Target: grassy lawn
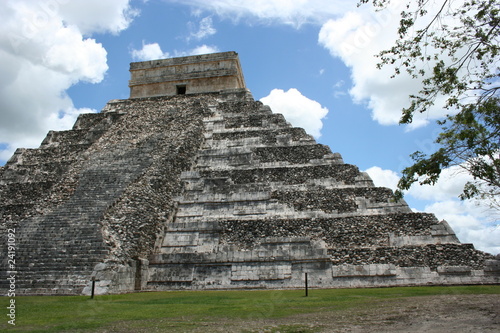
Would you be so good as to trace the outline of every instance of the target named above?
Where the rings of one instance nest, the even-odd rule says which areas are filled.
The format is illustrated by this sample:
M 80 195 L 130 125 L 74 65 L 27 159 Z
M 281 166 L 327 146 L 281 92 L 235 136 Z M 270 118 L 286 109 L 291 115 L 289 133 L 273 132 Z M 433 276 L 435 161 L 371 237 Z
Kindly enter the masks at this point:
M 150 332 L 184 332 L 201 328 L 205 325 L 231 326 L 238 322 L 252 322 L 273 318 L 284 318 L 298 315 L 339 311 L 371 309 L 384 300 L 398 300 L 410 297 L 440 295 L 491 294 L 500 294 L 500 286 L 460 286 L 456 287 L 412 287 L 390 288 L 309 290 L 309 297 L 304 297 L 304 290 L 217 291 L 187 291 L 159 292 L 96 296 L 93 300 L 86 296 L 20 296 L 16 297 L 16 326 L 8 325 L 7 309 L 9 298 L 1 296 L 0 301 L 4 313 L 0 325 L 0 331 L 25 332 L 113 332 L 126 330 L 132 332 L 142 330 Z M 279 332 L 312 332 L 292 325 L 288 327 L 282 327 Z M 278 332 L 269 329 L 265 332 Z

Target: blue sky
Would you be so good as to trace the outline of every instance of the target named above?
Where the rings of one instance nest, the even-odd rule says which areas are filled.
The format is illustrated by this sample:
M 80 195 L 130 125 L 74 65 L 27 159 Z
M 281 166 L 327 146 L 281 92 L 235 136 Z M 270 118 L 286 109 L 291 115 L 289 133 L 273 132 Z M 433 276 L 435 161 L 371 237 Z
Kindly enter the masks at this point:
M 394 43 L 398 14 L 403 1 L 394 1 L 394 7 L 384 12 L 376 12 L 369 5 L 358 8 L 353 0 L 211 0 L 114 0 L 6 0 L 0 6 L 0 165 L 5 164 L 17 147 L 37 147 L 49 130 L 69 129 L 80 112 L 100 112 L 108 100 L 128 98 L 129 62 L 211 52 L 236 51 L 239 55 L 247 85 L 256 100 L 262 100 L 276 112 L 280 112 L 295 126 L 303 127 L 321 143 L 340 153 L 346 163 L 351 163 L 368 172 L 377 185 L 394 188 L 400 171 L 410 163 L 408 155 L 417 150 L 429 153 L 436 148 L 433 141 L 438 129 L 434 122 L 444 114 L 438 106 L 426 114 L 418 116 L 412 126 L 397 125 L 401 108 L 406 106 L 409 94 L 418 90 L 419 82 L 403 76 L 390 80 L 391 69 L 376 70 L 377 59 L 373 56 Z M 486 205 L 459 201 L 457 197 L 468 176 L 447 169 L 445 179 L 432 188 L 416 186 L 409 191 L 406 200 L 414 210 L 431 212 L 450 223 L 462 242 L 473 243 L 477 248 L 494 253 L 500 253 L 498 218 Z

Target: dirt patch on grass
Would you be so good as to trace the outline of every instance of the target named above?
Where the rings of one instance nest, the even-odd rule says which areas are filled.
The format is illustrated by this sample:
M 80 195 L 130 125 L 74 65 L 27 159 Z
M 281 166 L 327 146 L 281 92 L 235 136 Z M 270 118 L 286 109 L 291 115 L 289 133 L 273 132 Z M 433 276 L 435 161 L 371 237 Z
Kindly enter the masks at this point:
M 457 332 L 500 332 L 500 295 L 451 295 L 425 296 L 396 299 L 376 299 L 371 303 L 361 307 L 345 309 L 340 308 L 323 310 L 312 313 L 305 313 L 283 318 L 268 318 L 264 313 L 239 320 L 215 319 L 211 321 L 191 321 L 187 318 L 177 318 L 176 320 L 136 321 L 131 328 L 130 322 L 116 325 L 100 332 L 225 332 L 251 333 L 260 332 L 266 333 L 333 332 L 420 332 L 440 333 Z
M 432 333 L 457 332 L 500 332 L 500 297 L 496 295 L 445 295 L 439 296 L 414 297 L 405 299 L 376 301 L 371 307 L 365 309 L 311 314 L 304 317 L 302 324 L 307 325 L 312 332 L 326 332 L 428 332 Z

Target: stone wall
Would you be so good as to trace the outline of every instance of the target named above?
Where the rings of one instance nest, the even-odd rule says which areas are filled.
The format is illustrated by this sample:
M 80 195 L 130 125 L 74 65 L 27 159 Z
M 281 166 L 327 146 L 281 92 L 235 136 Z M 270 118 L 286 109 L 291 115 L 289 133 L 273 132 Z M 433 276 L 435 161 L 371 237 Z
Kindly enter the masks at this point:
M 166 222 L 171 220 L 176 205 L 173 199 L 181 190 L 180 172 L 190 169 L 195 153 L 203 142 L 202 118 L 209 113 L 206 104 L 210 97 L 201 99 L 180 96 L 170 99 L 145 99 L 110 102 L 100 114 L 80 115 L 72 131 L 50 132 L 38 149 L 18 150 L 2 170 L 0 188 L 2 221 L 2 228 L 16 227 L 18 248 L 16 253 L 19 273 L 17 284 L 20 293 L 34 294 L 79 294 L 89 283 L 92 272 L 99 279 L 98 286 L 102 292 L 133 290 L 136 272 L 135 263 L 153 252 L 157 234 L 161 233 Z
M 50 132 L 39 149 L 19 149 L 3 168 L 0 184 L 0 190 L 2 219 L 0 224 L 5 228 L 16 228 L 16 266 L 18 273 L 16 283 L 18 293 L 52 294 L 57 293 L 79 293 L 86 282 L 84 272 L 90 273 L 97 262 L 109 254 L 108 249 L 104 246 L 98 225 L 92 223 L 102 212 L 104 208 L 96 197 L 91 195 L 85 185 L 99 186 L 93 182 L 97 174 L 90 170 L 84 171 L 83 166 L 86 160 L 86 154 L 90 148 L 121 116 L 114 114 L 96 116 L 93 122 L 80 122 L 83 126 L 79 127 L 75 125 L 74 131 Z M 104 190 L 113 185 L 103 180 Z M 3 259 L 3 267 L 8 267 Z
M 121 142 L 132 139 L 136 145 L 144 145 L 144 150 L 135 154 L 135 158 L 149 160 L 148 169 L 143 169 L 139 178 L 130 184 L 104 215 L 103 222 L 106 238 L 113 249 L 113 253 L 121 259 L 140 257 L 145 258 L 150 254 L 157 235 L 162 229 L 165 223 L 170 220 L 175 209 L 174 197 L 183 189 L 179 177 L 181 172 L 190 168 L 195 154 L 203 141 L 201 120 L 209 111 L 199 100 L 178 97 L 174 100 L 148 99 L 120 102 L 120 110 L 127 113 L 124 120 L 111 134 L 108 140 L 114 142 Z
M 335 189 L 327 189 L 317 186 L 312 186 L 306 191 L 285 191 L 283 190 L 271 192 L 271 198 L 287 204 L 294 207 L 294 209 L 299 211 L 314 210 L 320 210 L 329 213 L 336 212 L 343 213 L 356 211 L 359 207 L 355 199 L 362 197 L 367 199 L 374 203 L 389 203 L 393 196 L 392 190 L 385 188 L 375 188 L 371 187 Z
M 147 287 L 154 290 L 242 288 L 299 288 L 303 286 L 304 273 L 308 273 L 312 287 L 352 287 L 473 283 L 496 283 L 499 277 L 496 266 L 487 264 L 492 256 L 460 243 L 446 222 L 440 222 L 431 214 L 413 213 L 404 202 L 392 202 L 393 193 L 388 189 L 375 187 L 369 177 L 354 166 L 343 163 L 341 155 L 318 143 L 301 129 L 292 128 L 281 115 L 272 114 L 268 107 L 251 100 L 220 100 L 210 108 L 214 114 L 204 119 L 206 141 L 197 154 L 196 163 L 191 170 L 180 175 L 185 182 L 185 191 L 179 196 L 176 217 L 167 226 L 157 253 L 149 258 L 150 280 Z
M 235 89 L 242 89 L 246 88 L 238 56 L 236 52 L 224 52 L 222 53 L 200 55 L 177 58 L 155 60 L 131 63 L 130 67 L 131 79 L 129 82 L 130 92 L 130 98 L 137 98 L 157 96 L 171 96 L 179 94 L 190 94 L 214 92 Z
M 329 249 L 340 248 L 362 248 L 374 246 L 389 246 L 389 235 L 405 235 L 409 236 L 420 235 L 431 235 L 431 227 L 438 222 L 433 215 L 417 213 L 415 214 L 396 214 L 361 216 L 351 216 L 332 218 L 295 219 L 266 219 L 246 221 L 234 220 L 221 221 L 219 224 L 222 230 L 221 241 L 228 243 L 235 243 L 245 248 L 250 248 L 267 237 L 302 237 L 307 236 L 325 241 Z
M 431 270 L 436 271 L 438 267 L 455 266 L 469 267 L 469 269 L 483 269 L 486 261 L 493 259 L 492 255 L 479 251 L 475 250 L 471 244 L 428 244 L 423 246 L 383 247 L 372 248 L 368 247 L 362 248 L 332 248 L 328 250 L 334 264 L 339 265 L 349 264 L 353 265 L 380 264 L 393 264 L 400 267 L 427 267 Z
M 218 93 L 111 100 L 99 114 L 81 115 L 71 131 L 50 132 L 38 149 L 19 149 L 0 171 L 0 228 L 15 227 L 18 235 L 19 292 L 29 294 L 89 294 L 92 276 L 96 279 L 97 294 L 145 290 L 260 288 L 302 288 L 306 272 L 311 287 L 358 287 L 443 284 L 480 284 L 500 282 L 500 265 L 498 260 L 459 241 L 447 223 L 438 221 L 433 215 L 412 212 L 405 202 L 393 202 L 390 189 L 376 187 L 368 176 L 353 165 L 345 164 L 339 154 L 318 143 L 302 129 L 294 128 L 243 89 Z M 6 288 L 6 279 L 2 279 L 1 287 Z

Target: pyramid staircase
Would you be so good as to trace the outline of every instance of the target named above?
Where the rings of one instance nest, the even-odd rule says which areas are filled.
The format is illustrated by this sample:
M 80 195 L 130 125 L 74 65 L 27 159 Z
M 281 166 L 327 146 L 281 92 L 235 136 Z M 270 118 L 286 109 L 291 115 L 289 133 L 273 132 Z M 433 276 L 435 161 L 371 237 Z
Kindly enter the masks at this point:
M 89 281 L 85 276 L 91 273 L 95 265 L 102 261 L 109 253 L 103 242 L 99 226 L 94 222 L 104 213 L 106 196 L 115 195 L 120 185 L 118 179 L 111 180 L 101 175 L 114 176 L 114 172 L 100 168 L 86 171 L 83 175 L 78 173 L 79 165 L 84 162 L 85 153 L 109 128 L 121 115 L 113 113 L 81 114 L 72 130 L 59 132 L 51 131 L 38 149 L 18 149 L 5 167 L 1 169 L 0 194 L 2 201 L 0 207 L 2 232 L 7 228 L 15 230 L 15 263 L 17 294 L 78 294 Z M 2 266 L 7 267 L 7 257 L 2 252 Z M 2 278 L 0 284 L 1 288 L 7 288 L 6 279 Z
M 139 290 L 273 288 L 301 288 L 308 272 L 310 287 L 365 287 L 403 285 L 499 283 L 500 279 L 499 261 L 467 244 L 460 243 L 446 221 L 439 222 L 432 214 L 413 213 L 404 202 L 393 202 L 391 190 L 374 186 L 370 178 L 355 166 L 343 163 L 341 155 L 318 143 L 302 129 L 290 126 L 281 115 L 272 113 L 270 108 L 253 99 L 246 89 L 179 96 L 163 96 L 110 101 L 101 113 L 81 115 L 72 130 L 49 133 L 39 148 L 18 150 L 5 166 L 0 167 L 0 231 L 16 228 L 16 285 L 18 294 L 89 294 L 92 276 L 97 280 L 97 293 L 112 293 Z M 2 270 L 2 295 L 8 290 L 7 271 Z M 0 250 L 3 268 L 9 266 L 5 247 Z
M 393 202 L 391 190 L 374 186 L 369 176 L 353 165 L 345 164 L 339 154 L 318 143 L 302 129 L 291 127 L 280 114 L 273 114 L 270 108 L 249 98 L 240 98 L 232 101 L 221 101 L 209 106 L 213 115 L 204 118 L 205 142 L 197 154 L 195 166 L 181 175 L 186 185 L 184 193 L 178 197 L 175 218 L 157 242 L 154 255 L 149 258 L 149 275 L 147 289 L 160 290 L 183 288 L 297 288 L 303 286 L 305 273 L 309 273 L 310 285 L 317 287 L 341 287 L 403 285 L 473 281 L 472 274 L 483 276 L 482 265 L 489 256 L 477 251 L 469 244 L 461 244 L 447 223 L 439 221 L 431 214 L 413 213 L 404 202 Z

